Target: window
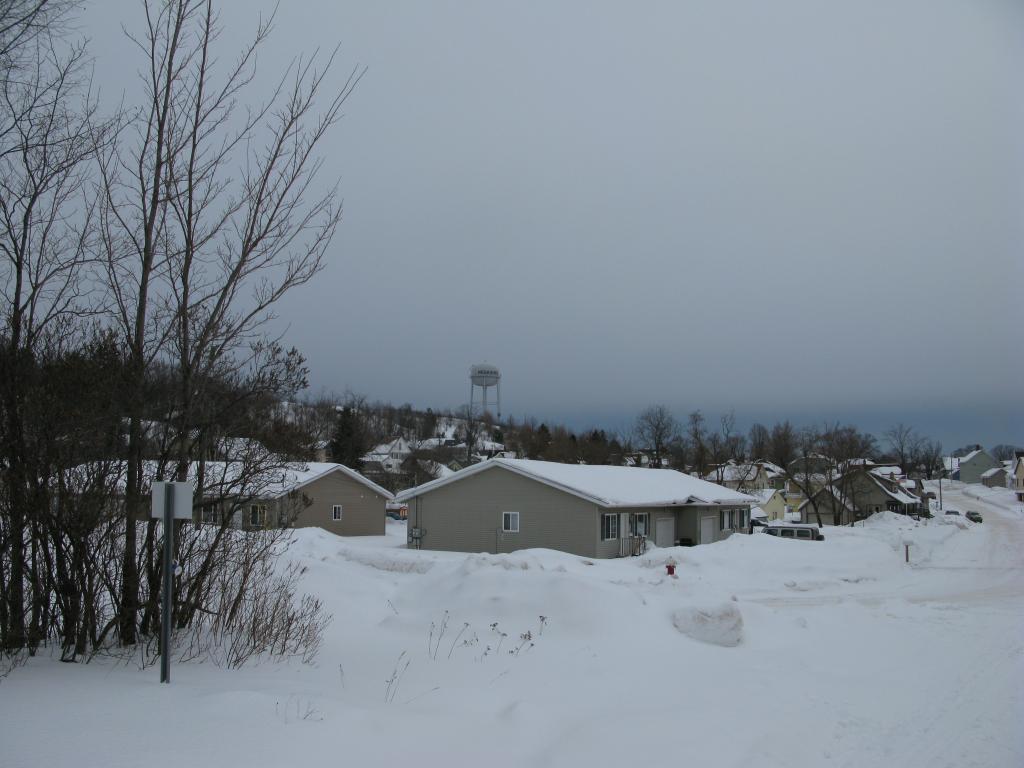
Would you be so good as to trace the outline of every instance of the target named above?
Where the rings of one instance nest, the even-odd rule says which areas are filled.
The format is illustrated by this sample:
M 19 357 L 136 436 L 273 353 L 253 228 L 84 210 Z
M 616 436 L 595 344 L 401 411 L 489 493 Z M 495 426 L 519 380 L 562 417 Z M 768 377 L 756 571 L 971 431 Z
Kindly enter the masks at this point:
M 343 512 L 343 505 L 339 504 L 334 504 L 332 508 L 332 521 L 341 521 Z
M 641 536 L 645 537 L 648 535 L 649 525 L 649 513 L 637 513 L 632 516 L 631 522 L 632 534 L 636 536 Z
M 794 529 L 783 529 L 780 532 L 780 536 L 788 538 L 794 538 Z
M 619 538 L 618 527 L 618 513 L 608 513 L 602 515 L 602 531 L 601 536 L 602 540 L 610 540 Z
M 266 519 L 266 507 L 263 505 L 251 505 L 250 508 L 249 522 L 251 527 L 261 527 L 265 525 Z
M 519 533 L 519 512 L 503 512 L 502 517 L 502 531 L 508 533 Z
M 770 534 L 768 535 L 778 536 L 779 532 L 779 530 L 778 529 L 769 527 L 765 529 L 765 533 Z
M 723 510 L 720 514 L 721 518 L 720 523 L 720 529 L 723 530 L 731 529 L 733 524 L 733 510 Z
M 215 524 L 219 523 L 219 515 L 215 504 L 204 504 L 201 509 L 201 519 L 203 523 L 210 524 Z
M 797 538 L 807 539 L 811 539 L 811 534 L 810 530 L 804 529 L 797 529 L 796 534 Z

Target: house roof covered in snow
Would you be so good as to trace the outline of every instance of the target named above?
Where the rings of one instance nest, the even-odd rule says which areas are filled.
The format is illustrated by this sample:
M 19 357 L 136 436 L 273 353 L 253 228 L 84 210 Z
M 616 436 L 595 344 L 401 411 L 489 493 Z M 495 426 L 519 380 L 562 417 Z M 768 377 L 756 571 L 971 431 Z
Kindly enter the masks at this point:
M 894 475 L 898 477 L 903 474 L 901 467 L 893 465 L 883 466 L 882 464 L 877 466 L 871 466 L 869 471 L 874 474 L 889 477 L 890 475 Z
M 714 482 L 720 480 L 722 482 L 736 482 L 741 483 L 756 480 L 761 468 L 758 464 L 746 463 L 738 464 L 731 461 L 715 468 L 705 475 L 704 479 L 710 482 Z
M 214 490 L 229 496 L 239 494 L 254 498 L 269 499 L 277 498 L 302 488 L 313 482 L 334 472 L 340 472 L 388 499 L 392 498 L 392 494 L 354 470 L 341 464 L 328 462 L 289 462 L 261 468 L 254 464 L 241 462 L 207 461 L 202 463 L 203 485 L 207 492 Z M 145 461 L 143 465 L 143 475 L 145 486 L 157 478 L 159 469 L 156 461 Z M 117 466 L 114 472 L 116 487 L 123 492 L 126 478 L 126 466 L 124 462 L 116 462 Z M 198 486 L 200 465 L 196 462 L 189 464 L 188 479 L 194 487 Z M 93 465 L 83 465 L 71 471 L 85 477 Z
M 746 490 L 743 492 L 755 498 L 761 504 L 765 504 L 769 502 L 775 494 L 782 494 L 779 490 L 772 488 L 766 489 L 756 489 Z
M 468 476 L 497 467 L 508 470 L 592 502 L 603 507 L 660 507 L 691 504 L 751 504 L 756 501 L 753 497 L 673 470 L 614 466 L 566 464 L 533 460 L 497 458 L 475 464 L 448 476 L 399 493 L 396 500 L 404 501 L 427 493 Z
M 999 466 L 1001 467 L 995 467 L 985 471 L 981 475 L 982 478 L 988 478 L 996 476 L 997 474 L 1001 472 L 1005 473 L 1006 471 L 1005 467 Z

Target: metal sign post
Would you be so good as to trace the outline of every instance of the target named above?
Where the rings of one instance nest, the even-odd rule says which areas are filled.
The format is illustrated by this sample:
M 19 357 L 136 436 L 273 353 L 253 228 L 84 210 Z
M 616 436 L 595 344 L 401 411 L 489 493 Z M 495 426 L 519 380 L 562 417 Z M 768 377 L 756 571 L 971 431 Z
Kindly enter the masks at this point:
M 170 683 L 170 668 L 171 636 L 173 617 L 173 583 L 176 567 L 174 560 L 174 519 L 192 519 L 192 485 L 186 482 L 153 482 L 152 487 L 152 517 L 162 519 L 164 536 L 160 650 L 161 655 L 160 676 L 160 683 Z

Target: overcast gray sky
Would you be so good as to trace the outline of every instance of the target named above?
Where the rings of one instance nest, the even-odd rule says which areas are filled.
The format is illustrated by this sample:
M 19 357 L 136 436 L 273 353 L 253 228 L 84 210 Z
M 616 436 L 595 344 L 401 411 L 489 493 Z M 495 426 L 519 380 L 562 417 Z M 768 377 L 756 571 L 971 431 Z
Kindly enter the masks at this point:
M 733 407 L 741 420 L 851 418 L 874 430 L 902 417 L 954 447 L 966 441 L 1024 443 L 1024 301 L 1024 3 L 1014 0 L 942 0 L 718 2 L 305 2 L 284 2 L 261 71 L 270 79 L 293 54 L 342 43 L 339 73 L 357 63 L 369 68 L 327 145 L 327 174 L 340 176 L 346 214 L 322 276 L 281 303 L 288 339 L 308 355 L 314 390 L 346 390 L 419 406 L 454 407 L 467 401 L 469 364 L 488 360 L 502 368 L 505 412 L 611 426 L 625 424 L 646 404 L 664 402 L 682 415 L 696 407 L 715 414 Z M 141 19 L 137 3 L 95 3 L 85 19 L 106 94 L 128 88 L 135 59 L 117 25 Z M 224 2 L 224 55 L 255 27 L 255 10 L 271 3 Z

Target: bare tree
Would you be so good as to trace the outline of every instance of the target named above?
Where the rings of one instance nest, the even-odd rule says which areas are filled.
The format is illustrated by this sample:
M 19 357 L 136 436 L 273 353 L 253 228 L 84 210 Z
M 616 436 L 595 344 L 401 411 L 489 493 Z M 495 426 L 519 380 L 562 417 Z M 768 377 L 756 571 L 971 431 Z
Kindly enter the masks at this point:
M 120 638 L 126 645 L 135 641 L 139 586 L 135 521 L 142 514 L 142 425 L 146 371 L 162 355 L 178 369 L 177 435 L 187 436 L 206 381 L 225 367 L 302 383 L 302 358 L 261 335 L 273 306 L 288 290 L 311 279 L 319 270 L 341 214 L 335 187 L 318 196 L 314 183 L 323 165 L 316 148 L 341 115 L 341 108 L 362 74 L 355 69 L 341 87 L 323 97 L 334 54 L 318 69 L 315 59 L 298 59 L 288 66 L 263 104 L 241 112 L 237 107 L 254 78 L 257 52 L 270 36 L 271 20 L 260 19 L 253 37 L 222 75 L 215 71 L 218 19 L 209 0 L 145 0 L 142 33 L 129 36 L 143 57 L 144 104 L 132 116 L 127 139 L 102 156 L 101 219 L 108 283 L 115 314 L 128 350 L 128 456 Z M 182 444 L 175 473 L 186 471 L 189 447 Z M 152 546 L 153 523 L 147 525 L 147 547 Z M 281 381 L 270 381 L 264 389 L 280 387 Z
M 707 433 L 704 416 L 697 410 L 689 413 L 686 430 L 686 439 L 689 445 L 690 452 L 693 462 L 694 469 L 697 475 L 702 477 L 706 474 L 709 456 L 707 442 Z
M 0 1 L 0 277 L 4 322 L 0 334 L 5 364 L 0 371 L 0 403 L 3 413 L 0 437 L 9 532 L 0 543 L 0 554 L 8 558 L 3 626 L 11 628 L 3 643 L 8 648 L 22 647 L 25 643 L 24 590 L 26 526 L 36 526 L 48 513 L 46 497 L 29 489 L 41 482 L 39 449 L 29 447 L 25 410 L 32 388 L 28 375 L 50 340 L 75 336 L 74 323 L 91 309 L 87 275 L 93 206 L 85 191 L 96 145 L 110 134 L 110 123 L 97 124 L 95 103 L 89 90 L 84 43 L 67 41 L 67 23 L 76 3 L 17 0 Z
M 883 434 L 890 451 L 904 472 L 908 472 L 913 468 L 909 466 L 913 461 L 912 457 L 917 453 L 922 439 L 912 427 L 901 422 L 887 429 Z
M 771 461 L 783 469 L 787 482 L 804 496 L 811 505 L 818 526 L 823 525 L 816 495 L 818 490 L 829 483 L 829 479 L 817 461 L 822 440 L 820 432 L 812 426 L 797 430 L 787 421 L 774 425 L 771 434 Z
M 765 426 L 759 423 L 755 423 L 751 427 L 748 434 L 748 444 L 750 456 L 752 460 L 764 459 L 768 457 L 770 450 L 770 432 Z
M 647 449 L 651 451 L 654 462 L 659 469 L 662 465 L 662 458 L 670 444 L 678 437 L 678 424 L 667 407 L 663 405 L 655 405 L 647 408 L 639 414 L 636 421 L 635 430 L 638 442 Z
M 917 463 L 924 468 L 926 478 L 930 480 L 943 469 L 943 450 L 941 442 L 931 439 L 926 439 L 920 443 Z

